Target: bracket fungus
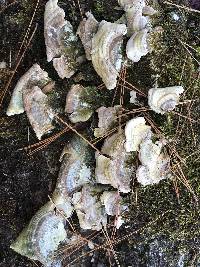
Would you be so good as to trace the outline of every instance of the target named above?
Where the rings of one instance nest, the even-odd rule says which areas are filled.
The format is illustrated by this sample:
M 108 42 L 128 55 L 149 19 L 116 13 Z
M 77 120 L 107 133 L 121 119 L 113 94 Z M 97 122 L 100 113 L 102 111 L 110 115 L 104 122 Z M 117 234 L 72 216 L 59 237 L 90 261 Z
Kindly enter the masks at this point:
M 65 112 L 69 114 L 69 118 L 72 123 L 83 122 L 84 122 L 90 119 L 90 118 L 94 112 L 95 106 L 93 105 L 94 103 L 95 96 L 97 92 L 95 87 L 84 87 L 79 84 L 75 84 L 77 85 L 72 85 L 72 86 L 69 91 L 66 98 L 66 103 Z M 100 103 L 96 104 L 99 105 Z
M 56 187 L 56 191 L 58 191 L 67 197 L 70 196 L 74 192 L 80 189 L 84 185 L 88 183 L 93 183 L 92 179 L 93 175 L 92 168 L 93 170 L 94 157 L 94 153 L 92 149 L 84 140 L 79 137 L 75 135 L 71 139 L 64 149 L 61 158 L 62 162 L 58 178 Z
M 127 21 L 128 35 L 130 36 L 134 33 L 146 28 L 148 22 L 148 18 L 149 17 L 143 16 L 142 12 L 145 5 L 145 1 L 137 0 L 139 1 L 135 1 L 135 2 L 131 7 L 127 8 L 126 9 L 126 17 Z
M 67 239 L 67 233 L 65 229 L 65 219 L 59 214 L 55 214 L 54 209 L 55 206 L 50 202 L 45 205 L 34 215 L 29 224 L 22 232 L 16 240 L 11 246 L 11 248 L 22 255 L 26 256 L 31 259 L 40 261 L 45 266 L 52 266 L 52 262 L 54 262 L 56 257 L 56 252 L 58 249 L 59 245 Z
M 120 227 L 124 222 L 121 215 L 123 211 L 124 211 L 128 208 L 126 206 L 122 204 L 122 198 L 119 193 L 120 192 L 114 191 L 104 191 L 100 198 L 102 203 L 104 204 L 106 213 L 109 215 L 113 216 L 117 216 L 115 218 L 114 224 L 117 229 L 121 228 Z
M 142 5 L 142 8 L 145 4 L 145 0 L 118 0 L 118 4 L 126 11 L 131 8 L 134 7 L 136 8 L 134 9 L 139 9 Z
M 103 207 L 101 203 L 95 194 L 95 190 L 94 186 L 86 185 L 82 188 L 81 192 L 74 193 L 72 200 L 74 206 L 79 220 L 80 226 L 82 229 L 86 229 L 99 230 L 102 228 L 102 225 L 106 225 L 107 221 L 107 216 Z
M 82 52 L 81 46 L 80 46 L 78 38 L 73 31 L 73 27 L 69 21 L 65 20 L 65 14 L 64 10 L 57 5 L 58 0 L 49 0 L 46 4 L 45 8 L 44 19 L 44 34 L 46 47 L 47 61 L 49 62 L 53 60 L 53 64 L 60 78 L 70 78 L 76 71 L 78 66 L 83 62 L 84 58 Z
M 50 82 L 52 80 L 48 77 L 48 73 L 41 69 L 41 68 L 38 64 L 34 64 L 19 80 L 16 85 L 12 94 L 11 100 L 8 108 L 6 113 L 9 117 L 16 114 L 20 114 L 24 112 L 23 94 L 25 94 L 31 90 L 33 86 L 38 86 L 42 88 Z
M 150 50 L 148 42 L 148 30 L 146 29 L 141 30 L 141 31 L 134 33 L 128 41 L 126 47 L 126 53 L 128 58 L 134 62 L 138 62 L 141 58 L 143 56 L 147 55 Z
M 154 144 L 151 139 L 147 139 L 142 142 L 140 146 L 139 157 L 140 161 L 142 165 L 139 166 L 136 172 L 136 175 L 138 182 L 145 186 L 158 183 L 162 180 L 171 177 L 170 166 L 170 159 L 168 155 L 162 151 L 163 146 L 162 142 L 157 142 Z
M 184 90 L 182 86 L 171 86 L 173 87 L 157 88 L 153 88 L 148 91 L 148 103 L 150 107 L 154 112 L 162 114 L 172 111 L 176 106 L 177 104 L 178 106 L 180 94 L 182 94 Z
M 102 79 L 107 89 L 113 89 L 116 87 L 117 79 L 119 72 L 121 68 L 122 60 L 122 53 L 121 48 L 123 40 L 123 35 L 125 35 L 127 31 L 125 24 L 120 24 L 108 22 L 104 20 L 100 22 L 99 27 L 97 32 L 92 39 L 92 50 L 91 54 L 92 60 L 93 65 L 97 73 Z
M 98 29 L 99 23 L 92 14 L 93 13 L 88 12 L 86 13 L 87 19 L 85 18 L 81 21 L 78 28 L 77 33 L 79 36 L 84 47 L 86 55 L 86 58 L 91 61 L 92 42 L 92 39 L 94 35 L 97 31 Z
M 127 193 L 130 191 L 130 181 L 132 174 L 134 166 L 127 164 L 129 157 L 128 153 L 125 151 L 124 146 L 125 139 L 124 134 L 120 133 L 116 133 L 106 139 L 105 140 L 103 145 L 101 151 L 103 155 L 101 155 L 96 151 L 96 164 L 95 175 L 97 183 L 105 184 L 109 184 L 118 189 L 120 192 Z
M 103 106 L 97 109 L 99 122 L 98 123 L 98 128 L 95 128 L 94 132 L 94 136 L 97 137 L 101 137 L 115 125 L 117 121 L 117 115 L 119 114 L 121 107 L 121 106 L 117 105 L 119 106 L 109 107 L 103 107 Z
M 101 201 L 105 207 L 105 210 L 108 215 L 115 216 L 115 215 L 117 216 L 121 213 L 122 209 L 121 203 L 122 199 L 122 198 L 118 192 L 116 191 L 104 191 L 102 195 L 101 196 Z
M 54 111 L 53 111 L 48 103 L 48 97 L 42 91 L 38 86 L 34 86 L 31 90 L 23 94 L 23 96 L 24 108 L 28 117 L 30 123 L 38 139 L 40 140 L 43 135 L 54 129 L 54 127 L 52 123 L 54 116 Z
M 126 50 L 127 57 L 134 62 L 138 62 L 141 58 L 141 57 L 146 55 L 146 54 L 152 50 L 152 48 L 150 45 L 150 40 L 149 42 L 150 37 L 149 35 L 152 30 L 151 21 L 150 17 L 154 15 L 157 12 L 151 7 L 146 5 L 145 0 L 118 0 L 119 5 L 124 9 L 126 17 L 127 25 L 127 32 L 128 36 L 131 36 L 127 43 Z
M 127 152 L 135 151 L 139 151 L 139 147 L 141 143 L 144 139 L 148 139 L 151 138 L 152 133 L 151 131 L 151 127 L 147 125 L 146 124 L 145 119 L 142 117 L 136 117 L 138 118 L 134 118 L 127 122 L 125 129 L 125 133 L 126 139 L 125 148 Z

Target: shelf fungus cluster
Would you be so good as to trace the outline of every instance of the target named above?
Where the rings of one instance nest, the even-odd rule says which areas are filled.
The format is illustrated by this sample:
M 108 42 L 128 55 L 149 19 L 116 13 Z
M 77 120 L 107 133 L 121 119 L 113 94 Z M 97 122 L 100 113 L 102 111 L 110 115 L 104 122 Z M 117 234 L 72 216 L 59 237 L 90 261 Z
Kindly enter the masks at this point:
M 65 19 L 65 13 L 63 9 L 58 6 L 58 0 L 49 0 L 46 4 L 45 8 L 44 19 L 44 34 L 46 47 L 47 61 L 49 62 L 53 60 L 53 65 L 57 72 L 60 78 L 69 78 L 77 71 L 78 67 L 84 61 L 84 57 L 81 45 L 79 42 L 78 38 L 74 32 L 73 28 L 70 22 Z
M 72 123 L 83 122 L 84 122 L 90 119 L 90 118 L 94 112 L 96 107 L 98 107 L 101 103 L 97 97 L 98 93 L 97 89 L 95 86 L 91 86 L 85 87 L 79 84 L 75 84 L 77 85 L 72 85 L 67 95 L 66 100 L 65 112 L 69 115 L 69 118 Z
M 95 128 L 94 132 L 94 136 L 98 138 L 98 137 L 102 137 L 117 124 L 118 116 L 120 113 L 121 107 L 119 104 L 118 106 L 110 107 L 101 107 L 96 110 L 98 114 L 98 120 L 99 118 L 98 124 L 98 128 Z
M 98 124 L 93 133 L 98 140 L 105 138 L 102 145 L 95 151 L 93 145 L 86 140 L 84 129 L 82 134 L 71 134 L 67 141 L 60 158 L 61 164 L 56 186 L 50 201 L 43 206 L 33 217 L 28 225 L 11 246 L 17 252 L 34 260 L 40 261 L 44 266 L 53 267 L 58 267 L 62 266 L 60 253 L 63 247 L 72 244 L 78 238 L 71 231 L 66 219 L 76 213 L 81 230 L 92 230 L 98 231 L 106 225 L 108 216 L 115 216 L 115 225 L 118 229 L 123 223 L 122 214 L 128 209 L 123 202 L 123 195 L 131 191 L 131 181 L 135 173 L 138 182 L 145 186 L 159 183 L 162 180 L 171 177 L 169 157 L 163 140 L 153 141 L 156 137 L 143 117 L 137 117 L 127 121 L 124 129 L 122 125 L 118 128 L 118 119 L 121 123 L 122 107 L 118 105 L 110 107 L 105 106 L 105 98 L 96 86 L 76 84 L 71 83 L 66 94 L 66 103 L 65 110 L 60 102 L 57 109 L 52 103 L 52 96 L 56 92 L 55 84 L 38 64 L 34 64 L 19 80 L 15 87 L 7 112 L 8 116 L 19 114 L 25 111 L 32 127 L 39 139 L 54 129 L 54 118 L 57 113 L 65 112 L 71 123 L 84 125 L 94 114 L 98 115 Z M 155 15 L 155 10 L 145 4 L 145 0 L 118 0 L 126 15 L 125 23 L 113 23 L 105 21 L 98 22 L 90 12 L 86 12 L 86 18 L 81 21 L 76 35 L 69 21 L 65 20 L 65 11 L 59 7 L 57 0 L 50 0 L 46 3 L 44 18 L 44 34 L 46 47 L 47 61 L 53 61 L 53 65 L 61 79 L 70 78 L 76 71 L 85 58 L 91 61 L 97 73 L 102 79 L 107 89 L 115 89 L 123 60 L 123 38 L 127 33 L 130 38 L 126 47 L 127 57 L 135 63 L 150 51 L 148 39 L 151 33 L 150 16 Z M 181 86 L 162 88 L 151 88 L 148 93 L 148 103 L 151 109 L 157 113 L 164 113 L 173 110 L 179 101 L 179 97 L 183 90 Z M 131 103 L 137 104 L 140 102 L 136 98 L 136 92 L 131 91 Z M 138 152 L 140 164 L 136 170 L 134 159 Z M 87 132 L 92 131 L 94 123 Z M 123 117 L 127 120 L 128 114 Z
M 32 127 L 35 132 L 39 140 L 42 136 L 47 133 L 54 129 L 53 120 L 56 110 L 51 107 L 49 96 L 48 98 L 47 88 L 51 88 L 53 91 L 53 85 L 54 85 L 53 81 L 49 78 L 47 72 L 41 69 L 38 64 L 34 64 L 20 79 L 14 89 L 9 106 L 7 110 L 7 115 L 10 116 L 23 113 L 25 111 Z
M 65 18 L 65 13 L 63 9 L 58 6 L 58 0 L 50 0 L 46 3 L 44 18 L 44 34 L 46 46 L 47 60 L 48 62 L 53 61 L 54 68 L 55 68 L 61 78 L 70 78 L 77 70 L 81 63 L 86 59 L 91 60 L 94 68 L 104 83 L 107 89 L 113 89 L 116 87 L 117 81 L 122 64 L 125 59 L 123 56 L 123 40 L 126 33 L 130 38 L 127 43 L 126 50 L 127 57 L 134 62 L 138 62 L 142 56 L 146 55 L 151 49 L 150 40 L 151 32 L 153 32 L 149 18 L 157 12 L 151 7 L 146 5 L 144 0 L 118 1 L 120 6 L 124 9 L 126 17 L 125 23 L 112 22 L 114 23 L 103 20 L 99 23 L 90 11 L 86 13 L 86 17 L 80 23 L 75 35 L 72 25 Z M 83 54 L 83 50 L 80 41 L 81 41 L 85 51 L 85 57 Z
M 143 56 L 147 55 L 152 49 L 151 41 L 151 37 L 152 33 L 157 32 L 157 29 L 152 29 L 151 22 L 151 17 L 155 15 L 158 12 L 150 6 L 146 5 L 145 0 L 118 0 L 119 4 L 125 12 L 126 19 L 127 23 L 127 33 L 130 38 L 127 43 L 126 48 L 126 52 L 128 59 L 134 62 L 138 62 L 141 58 Z
M 22 232 L 16 240 L 11 246 L 15 251 L 34 260 L 37 260 L 46 266 L 62 266 L 60 261 L 63 247 L 69 245 L 73 242 L 74 236 L 67 223 L 66 219 L 76 212 L 79 222 L 81 228 L 85 230 L 99 230 L 107 224 L 107 215 L 116 216 L 116 227 L 119 228 L 123 222 L 120 214 L 127 208 L 123 205 L 121 197 L 117 191 L 110 191 L 104 186 L 104 182 L 96 177 L 94 171 L 95 160 L 94 151 L 80 136 L 73 135 L 65 147 L 61 156 L 61 166 L 55 190 L 50 201 L 46 204 L 35 214 L 26 228 Z M 105 151 L 110 149 L 113 156 L 117 153 L 116 149 L 112 144 L 112 148 L 105 147 Z M 123 168 L 119 164 L 117 168 L 121 168 L 116 174 L 120 177 L 120 172 Z M 127 180 L 124 186 L 128 187 Z M 129 191 L 129 188 L 121 191 Z M 120 185 L 125 182 L 121 180 Z M 121 145 L 117 145 L 119 150 Z M 119 163 L 122 161 L 118 158 Z
M 121 133 L 116 133 L 105 139 L 104 143 L 101 150 L 102 155 L 96 152 L 96 166 L 95 175 L 98 183 L 104 184 L 108 184 L 115 188 L 119 190 L 119 192 L 126 193 L 130 192 L 130 182 L 134 169 L 133 164 L 127 164 L 130 159 L 130 155 L 126 151 L 124 147 L 125 137 L 123 132 Z
M 170 171 L 170 159 L 167 153 L 164 149 L 165 142 L 161 140 L 154 143 L 152 139 L 155 137 L 151 131 L 151 127 L 147 125 L 143 117 L 138 117 L 129 121 L 126 125 L 125 130 L 126 138 L 126 142 L 125 147 L 127 152 L 134 152 L 139 151 L 139 159 L 141 164 L 136 171 L 136 175 L 138 182 L 142 184 L 143 186 L 155 184 L 159 182 L 164 179 L 170 178 L 172 175 Z

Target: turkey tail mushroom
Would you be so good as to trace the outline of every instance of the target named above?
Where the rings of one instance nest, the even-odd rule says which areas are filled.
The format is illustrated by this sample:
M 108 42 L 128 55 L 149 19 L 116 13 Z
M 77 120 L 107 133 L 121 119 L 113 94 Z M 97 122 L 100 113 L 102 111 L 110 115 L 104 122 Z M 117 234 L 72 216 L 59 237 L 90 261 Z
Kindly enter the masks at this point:
M 76 72 L 79 65 L 83 62 L 84 58 L 82 52 L 81 45 L 79 42 L 78 38 L 73 31 L 73 27 L 69 21 L 65 20 L 65 14 L 64 10 L 57 5 L 58 0 L 49 0 L 46 4 L 45 8 L 44 19 L 44 35 L 46 47 L 47 61 L 49 62 L 53 60 L 53 65 L 57 72 L 60 78 L 69 78 Z
M 47 72 L 41 69 L 41 68 L 38 64 L 34 64 L 19 80 L 16 85 L 13 92 L 6 114 L 9 116 L 15 115 L 16 114 L 20 114 L 24 112 L 23 94 L 25 94 L 34 86 L 38 86 L 41 88 L 45 87 L 51 80 L 48 76 Z
M 113 89 L 116 87 L 117 79 L 119 72 L 121 68 L 122 60 L 122 56 L 121 47 L 123 40 L 123 35 L 125 35 L 127 31 L 125 24 L 110 23 L 106 21 L 102 21 L 99 26 L 99 28 L 97 32 L 94 36 L 92 40 L 92 51 L 91 56 L 93 65 L 97 73 L 102 79 L 107 89 Z
M 54 209 L 55 207 L 53 203 L 49 202 L 41 208 L 33 217 L 28 225 L 21 233 L 14 243 L 11 246 L 12 249 L 18 253 L 31 259 L 40 261 L 44 266 L 50 266 L 55 261 L 56 253 L 60 244 L 67 239 L 67 233 L 65 229 L 65 220 L 60 214 L 55 214 Z
M 157 88 L 153 88 L 148 91 L 148 103 L 150 107 L 154 112 L 162 114 L 172 111 L 179 103 L 179 99 L 180 95 L 181 94 L 185 91 L 184 90 L 182 86 L 171 86 L 173 87 Z

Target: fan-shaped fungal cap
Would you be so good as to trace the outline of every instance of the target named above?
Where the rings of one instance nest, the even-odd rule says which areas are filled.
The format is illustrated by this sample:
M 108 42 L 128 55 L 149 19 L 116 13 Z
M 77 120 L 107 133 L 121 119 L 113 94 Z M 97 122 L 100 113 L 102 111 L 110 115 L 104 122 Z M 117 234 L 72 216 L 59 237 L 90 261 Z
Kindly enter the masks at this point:
M 66 100 L 66 106 L 64 111 L 71 115 L 69 115 L 69 119 L 74 123 L 87 121 L 92 115 L 94 111 L 95 107 L 95 105 L 99 105 L 101 103 L 94 103 L 95 96 L 97 92 L 95 87 L 84 87 L 79 84 L 75 84 L 77 85 L 72 85 L 72 86 L 67 95 Z
M 48 98 L 42 91 L 38 86 L 34 86 L 32 89 L 27 92 L 23 93 L 24 108 L 29 119 L 29 121 L 38 139 L 40 140 L 43 135 L 55 128 L 52 124 L 52 122 L 54 117 L 54 113 L 48 103 Z
M 148 30 L 146 29 L 144 29 L 140 31 L 133 34 L 127 43 L 126 50 L 127 57 L 134 62 L 138 62 L 141 58 L 141 57 L 146 55 L 150 50 L 148 43 Z
M 137 8 L 134 6 L 130 8 L 126 11 L 127 26 L 128 30 L 128 36 L 130 36 L 135 33 L 148 27 L 149 19 L 147 16 L 143 16 L 142 13 L 143 9 L 143 5 L 141 5 Z
M 52 59 L 54 67 L 61 78 L 70 78 L 76 71 L 78 66 L 83 60 L 81 48 L 79 42 L 78 37 L 74 34 L 72 25 L 69 21 L 65 20 L 65 14 L 64 10 L 57 5 L 58 0 L 49 0 L 46 4 L 45 8 L 44 19 L 44 34 L 46 47 L 47 59 L 49 63 Z
M 151 131 L 151 127 L 145 124 L 146 123 L 144 118 L 142 117 L 136 117 L 138 118 L 134 118 L 127 122 L 125 129 L 125 133 L 126 139 L 125 148 L 127 152 L 136 151 L 140 150 L 139 149 L 139 147 L 142 141 L 147 138 L 147 139 L 151 138 L 152 133 Z
M 115 106 L 113 107 L 107 107 L 109 108 L 103 107 L 101 107 L 95 111 L 99 112 L 98 113 L 99 122 L 98 123 L 98 128 L 95 128 L 94 132 L 94 136 L 97 137 L 101 137 L 109 130 L 114 126 L 117 120 L 117 115 L 118 115 L 120 110 L 120 106 Z
M 6 114 L 9 116 L 17 114 L 20 114 L 24 112 L 24 106 L 22 94 L 27 92 L 34 86 L 38 86 L 42 88 L 50 82 L 52 80 L 48 77 L 48 73 L 41 69 L 41 68 L 38 64 L 34 64 L 19 80 L 16 85 L 13 92 L 9 106 Z
M 62 28 L 66 23 L 65 18 L 65 14 L 64 10 L 57 5 L 58 1 L 59 0 L 48 0 L 45 7 L 44 18 L 44 34 L 46 47 L 47 61 L 49 62 L 55 57 L 61 56 L 60 55 L 62 50 L 60 46 L 59 39 L 59 35 Z
M 123 39 L 123 35 L 125 35 L 127 31 L 126 29 L 126 25 L 124 24 L 111 23 L 106 21 L 102 21 L 99 26 L 99 28 L 97 32 L 94 36 L 92 40 L 92 62 L 95 69 L 98 74 L 102 79 L 108 89 L 114 89 L 116 86 L 118 74 L 121 67 L 122 59 L 121 47 Z
M 87 19 L 85 17 L 80 23 L 77 32 L 81 40 L 85 50 L 87 60 L 91 60 L 92 41 L 92 39 L 95 33 L 97 32 L 99 23 L 98 22 L 90 12 L 88 12 L 86 13 Z
M 11 246 L 11 248 L 22 255 L 26 256 L 31 259 L 39 261 L 46 266 L 50 266 L 55 259 L 56 253 L 60 244 L 67 238 L 67 234 L 65 228 L 65 221 L 63 217 L 59 214 L 55 214 L 54 209 L 54 205 L 50 202 L 49 202 L 41 208 L 33 217 L 30 222 L 28 226 L 22 232 L 17 239 Z
M 80 226 L 83 229 L 99 230 L 102 228 L 102 224 L 106 225 L 107 221 L 107 217 L 104 209 L 101 203 L 95 195 L 95 188 L 91 186 L 87 185 L 83 187 L 81 192 L 74 193 L 73 198 L 72 200 L 79 220 Z
M 170 170 L 170 164 L 169 166 L 170 161 L 169 156 L 165 153 L 161 151 L 163 146 L 161 142 L 157 142 L 154 144 L 151 140 L 147 139 L 142 142 L 140 146 L 139 158 L 142 164 L 138 168 L 136 172 L 136 175 L 138 182 L 145 186 L 146 185 L 148 185 L 158 183 L 162 180 L 171 177 Z
M 180 94 L 182 94 L 184 90 L 182 86 L 171 86 L 173 87 L 159 88 L 153 88 L 149 90 L 148 95 L 148 103 L 151 109 L 157 113 L 163 114 L 170 111 L 174 109 L 177 104 L 178 106 Z
M 144 165 L 150 167 L 152 167 L 152 165 L 156 164 L 161 154 L 161 151 L 163 146 L 161 142 L 157 142 L 154 144 L 151 139 L 147 139 L 143 141 L 140 146 L 139 155 L 140 162 Z
M 117 191 L 104 191 L 102 195 L 101 196 L 101 201 L 105 207 L 105 210 L 107 214 L 113 216 L 117 215 L 118 216 L 121 212 L 121 202 L 122 198 L 121 197 Z
M 97 183 L 106 184 L 110 184 L 115 188 L 119 189 L 120 192 L 127 193 L 130 191 L 130 181 L 134 165 L 128 164 L 129 156 L 125 151 L 124 146 L 125 138 L 123 134 L 119 134 L 117 133 L 106 139 L 103 146 L 101 152 L 105 155 L 101 155 L 98 153 L 96 153 L 96 164 L 95 175 Z M 107 155 L 110 157 L 103 156 Z
M 92 149 L 84 140 L 79 137 L 75 135 L 71 139 L 67 145 L 66 145 L 62 154 L 62 162 L 56 186 L 56 190 L 66 197 L 70 196 L 71 194 L 80 189 L 80 187 L 88 183 L 92 183 L 93 172 L 92 171 L 92 167 L 94 163 L 94 153 Z

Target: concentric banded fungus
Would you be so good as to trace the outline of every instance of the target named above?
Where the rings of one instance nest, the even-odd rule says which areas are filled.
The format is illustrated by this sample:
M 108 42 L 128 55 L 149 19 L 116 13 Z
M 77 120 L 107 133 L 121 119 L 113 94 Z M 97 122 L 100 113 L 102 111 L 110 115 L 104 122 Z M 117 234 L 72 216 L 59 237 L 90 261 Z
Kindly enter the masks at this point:
M 119 192 L 109 191 L 104 191 L 102 195 L 101 196 L 101 201 L 105 207 L 105 210 L 107 214 L 112 216 L 116 216 L 115 219 L 114 224 L 117 229 L 121 228 L 120 227 L 124 222 L 124 220 L 122 218 L 121 213 L 126 210 L 127 207 L 124 205 L 122 205 L 122 198 L 119 194 Z
M 142 117 L 136 117 L 138 118 L 134 118 L 127 122 L 125 129 L 125 133 L 126 139 L 125 148 L 127 152 L 135 151 L 139 151 L 139 147 L 141 143 L 143 140 L 151 138 L 152 133 L 151 131 L 151 127 L 145 124 L 146 123 L 144 118 Z
M 122 207 L 121 206 L 121 202 L 122 198 L 117 191 L 104 191 L 102 195 L 101 196 L 101 201 L 105 207 L 105 210 L 107 214 L 113 216 L 117 215 L 118 216 L 121 212 Z
M 138 1 L 134 1 L 134 3 L 131 7 L 127 8 L 126 9 L 126 15 L 128 31 L 128 35 L 130 36 L 135 33 L 143 29 L 145 29 L 148 23 L 148 17 L 143 16 L 142 11 L 143 13 L 143 9 L 145 6 L 145 1 L 137 0 Z
M 80 187 L 88 183 L 92 183 L 92 179 L 93 175 L 92 167 L 94 163 L 94 153 L 92 149 L 84 140 L 79 137 L 75 135 L 71 138 L 70 142 L 66 146 L 62 154 L 62 162 L 57 183 L 56 189 L 55 191 L 59 194 L 64 195 L 66 198 L 71 195 L 75 191 L 80 189 Z
M 94 87 L 83 87 L 82 85 L 78 84 L 77 85 L 73 85 L 67 95 L 66 100 L 66 105 L 65 110 L 69 115 L 70 113 L 69 118 L 71 122 L 75 123 L 80 122 L 84 122 L 88 120 L 92 115 L 94 111 L 95 107 L 93 107 L 92 102 L 93 104 L 95 98 L 96 88 Z
M 119 189 L 120 192 L 127 193 L 130 191 L 130 181 L 133 170 L 133 166 L 128 166 L 127 162 L 129 158 L 124 148 L 125 136 L 117 133 L 107 138 L 105 141 L 101 151 L 104 155 L 100 155 L 96 151 L 96 164 L 95 175 L 97 183 L 106 184 L 110 184 L 115 188 Z M 105 155 L 109 157 L 103 156 Z
M 44 33 L 46 48 L 47 60 L 48 62 L 52 61 L 54 57 L 57 57 L 61 55 L 62 49 L 60 46 L 59 39 L 59 35 L 61 30 L 65 25 L 66 23 L 65 18 L 65 14 L 64 10 L 57 5 L 58 1 L 59 0 L 49 0 L 46 4 L 45 8 L 44 19 Z
M 65 14 L 64 10 L 57 5 L 58 0 L 49 0 L 46 4 L 45 8 L 44 19 L 44 34 L 46 47 L 47 59 L 48 63 L 53 60 L 54 69 L 55 68 L 61 78 L 70 78 L 74 74 L 77 69 L 77 66 L 81 63 L 83 59 L 81 55 L 80 46 L 78 41 L 78 37 L 74 34 L 72 24 L 71 26 L 70 22 L 65 20 Z
M 103 107 L 101 107 L 95 111 L 99 112 L 98 113 L 99 122 L 98 123 L 98 128 L 95 128 L 94 132 L 94 136 L 97 137 L 101 137 L 114 126 L 117 120 L 117 115 L 118 115 L 120 110 L 120 106 L 117 106 L 113 107 L 107 107 L 109 108 Z
M 7 110 L 7 115 L 9 116 L 17 114 L 20 114 L 24 112 L 24 106 L 23 99 L 22 95 L 27 93 L 34 86 L 38 86 L 42 88 L 50 82 L 52 80 L 48 77 L 48 73 L 41 69 L 39 65 L 38 64 L 34 64 L 20 79 L 14 89 L 11 100 L 9 106 Z
M 148 44 L 148 30 L 146 29 L 141 30 L 141 31 L 134 33 L 128 41 L 127 43 L 126 50 L 127 57 L 134 62 L 138 62 L 141 58 L 141 57 L 146 55 L 147 53 L 151 51 Z
M 64 216 L 64 218 L 68 218 L 71 217 L 72 213 L 73 213 L 74 209 L 71 202 L 71 197 L 67 195 L 66 195 L 64 190 L 59 190 L 62 189 L 58 186 L 58 182 L 57 185 L 57 186 L 54 192 L 53 193 L 51 200 L 54 204 L 57 211 L 58 212 Z
M 131 8 L 134 7 L 136 11 L 137 10 L 140 9 L 140 8 L 145 6 L 145 0 L 118 0 L 119 5 L 126 11 Z
M 128 30 L 128 35 L 130 36 L 135 33 L 143 29 L 147 28 L 151 28 L 150 21 L 150 16 L 153 16 L 156 12 L 152 7 L 148 6 L 145 5 L 145 0 L 118 0 L 119 5 L 125 10 L 126 17 Z
M 24 108 L 29 119 L 31 125 L 36 134 L 37 138 L 40 140 L 43 135 L 54 129 L 54 126 L 52 125 L 52 121 L 54 117 L 54 113 L 48 103 L 48 98 L 42 91 L 38 86 L 33 86 L 32 89 L 27 92 L 23 93 Z
M 153 88 L 149 90 L 148 95 L 148 103 L 151 109 L 157 113 L 163 114 L 172 110 L 178 105 L 179 101 L 180 94 L 182 94 L 184 90 L 182 86 L 172 86 L 174 87 L 158 88 Z
M 145 186 L 158 183 L 162 180 L 171 177 L 170 168 L 170 159 L 168 155 L 163 152 L 161 152 L 163 146 L 161 142 L 153 143 L 152 140 L 148 139 L 144 141 L 143 141 L 140 146 L 139 158 L 142 164 L 142 165 L 139 166 L 137 170 L 136 175 L 138 182 Z
M 22 232 L 17 239 L 11 246 L 11 248 L 22 255 L 26 256 L 31 259 L 39 261 L 46 266 L 51 266 L 51 263 L 55 261 L 56 255 L 56 251 L 58 250 L 59 246 L 62 242 L 66 240 L 67 234 L 65 228 L 65 221 L 63 217 L 59 214 L 55 214 L 54 209 L 54 205 L 50 202 L 49 202 L 39 210 L 31 220 L 28 226 Z
M 101 203 L 95 195 L 95 188 L 88 185 L 83 186 L 83 187 L 81 192 L 74 193 L 73 198 L 72 200 L 79 220 L 80 226 L 83 229 L 99 230 L 102 228 L 102 224 L 106 226 L 107 220 L 107 216 L 103 207 Z
M 91 60 L 92 43 L 92 39 L 95 33 L 97 32 L 99 23 L 98 22 L 90 12 L 87 12 L 86 14 L 87 18 L 83 19 L 83 21 L 81 21 L 78 28 L 77 33 L 79 36 L 84 47 L 86 55 L 86 59 Z
M 92 62 L 95 69 L 98 74 L 102 79 L 108 89 L 114 89 L 116 86 L 118 74 L 121 68 L 122 60 L 121 47 L 123 39 L 123 35 L 125 35 L 127 31 L 126 29 L 126 25 L 122 24 L 112 23 L 106 21 L 102 21 L 99 26 L 99 28 L 97 32 L 94 36 L 92 40 Z

